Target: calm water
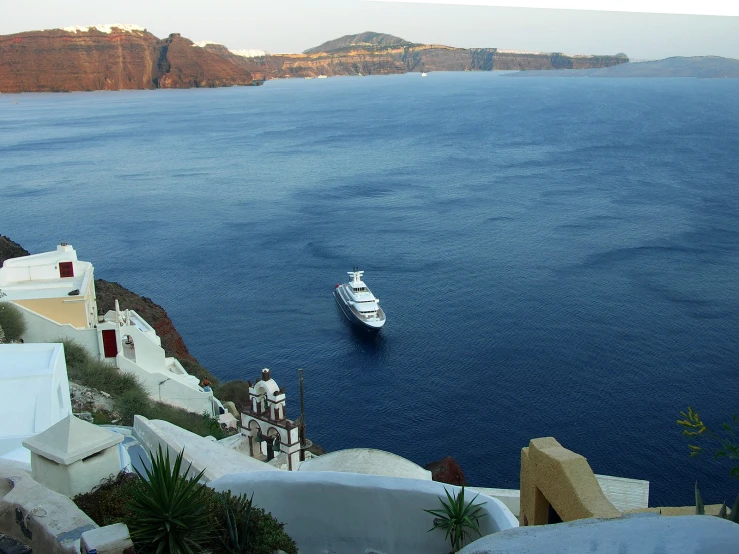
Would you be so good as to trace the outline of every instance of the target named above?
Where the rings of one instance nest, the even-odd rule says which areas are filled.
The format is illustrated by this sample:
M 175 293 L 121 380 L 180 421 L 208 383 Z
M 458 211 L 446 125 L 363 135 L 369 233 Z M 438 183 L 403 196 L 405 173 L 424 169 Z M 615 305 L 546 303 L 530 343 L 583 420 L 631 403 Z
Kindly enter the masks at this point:
M 512 79 L 487 73 L 440 74 L 278 81 L 257 88 L 0 96 L 0 231 L 34 252 L 50 250 L 60 241 L 72 242 L 82 259 L 94 262 L 97 276 L 117 281 L 165 306 L 193 354 L 222 379 L 253 379 L 265 365 L 288 391 L 289 415 L 298 415 L 297 367 L 305 368 L 308 433 L 329 450 L 358 446 L 385 448 L 421 464 L 452 454 L 472 485 L 518 488 L 520 450 L 530 438 L 549 435 L 587 457 L 595 472 L 651 480 L 651 504 L 690 503 L 696 478 L 710 503 L 734 498 L 738 491 L 726 468 L 707 457 L 692 461 L 675 421 L 689 404 L 717 427 L 738 410 L 739 386 L 739 80 Z M 330 291 L 357 264 L 388 314 L 387 327 L 374 339 L 351 329 L 335 305 Z

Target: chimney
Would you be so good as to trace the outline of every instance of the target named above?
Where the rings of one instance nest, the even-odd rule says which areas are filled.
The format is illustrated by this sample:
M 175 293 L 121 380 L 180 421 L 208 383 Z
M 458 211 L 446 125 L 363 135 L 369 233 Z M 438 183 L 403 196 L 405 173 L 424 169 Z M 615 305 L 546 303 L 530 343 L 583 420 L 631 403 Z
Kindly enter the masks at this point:
M 264 368 L 262 371 L 262 380 L 264 381 L 268 381 L 271 379 L 270 375 L 270 371 L 268 368 Z

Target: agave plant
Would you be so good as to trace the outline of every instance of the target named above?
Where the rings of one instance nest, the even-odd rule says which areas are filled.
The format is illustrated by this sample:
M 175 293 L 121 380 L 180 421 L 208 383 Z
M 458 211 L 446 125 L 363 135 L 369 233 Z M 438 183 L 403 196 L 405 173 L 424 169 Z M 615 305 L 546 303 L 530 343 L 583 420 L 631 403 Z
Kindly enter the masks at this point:
M 458 552 L 466 538 L 471 538 L 471 530 L 481 536 L 479 528 L 479 519 L 485 515 L 481 507 L 484 503 L 473 504 L 479 494 L 474 497 L 470 502 L 465 503 L 465 490 L 463 486 L 458 494 L 454 493 L 453 497 L 445 487 L 447 500 L 438 497 L 442 505 L 442 509 L 423 510 L 430 514 L 436 516 L 429 532 L 435 529 L 441 529 L 446 531 L 445 539 L 449 539 L 453 552 Z
M 733 507 L 730 512 L 727 513 L 727 505 L 725 500 L 717 516 L 723 519 L 726 519 L 735 523 L 739 523 L 739 495 L 734 503 Z M 695 488 L 696 510 L 696 515 L 705 515 L 704 503 L 698 487 L 698 483 L 696 481 Z
M 237 497 L 231 497 L 229 493 L 220 496 L 225 511 L 227 540 L 219 537 L 220 542 L 226 550 L 228 554 L 246 554 L 247 550 L 248 529 L 250 516 L 253 504 L 253 495 L 247 500 L 245 495 Z M 232 509 L 232 503 L 236 503 L 237 510 Z
M 136 467 L 134 469 L 143 482 L 143 486 L 132 491 L 130 505 L 132 515 L 129 526 L 132 539 L 147 551 L 152 551 L 158 554 L 195 554 L 209 538 L 209 528 L 202 499 L 202 491 L 204 486 L 198 483 L 205 470 L 190 479 L 186 476 L 191 466 L 182 474 L 181 471 L 184 449 L 177 455 L 174 464 L 170 464 L 169 450 L 164 454 L 160 445 L 156 457 L 152 453 L 151 468 L 145 468 L 145 476 Z

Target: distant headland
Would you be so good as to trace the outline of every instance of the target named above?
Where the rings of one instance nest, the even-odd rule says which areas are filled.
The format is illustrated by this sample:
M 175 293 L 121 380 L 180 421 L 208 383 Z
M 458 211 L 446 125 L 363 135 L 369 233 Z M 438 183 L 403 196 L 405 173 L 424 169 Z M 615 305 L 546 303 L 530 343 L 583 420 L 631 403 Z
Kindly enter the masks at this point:
M 224 45 L 206 41 L 194 42 L 176 33 L 161 40 L 140 26 L 115 24 L 34 31 L 0 36 L 0 93 L 45 92 L 237 86 L 259 85 L 269 79 L 402 74 L 410 72 L 463 71 L 516 71 L 526 76 L 660 77 L 664 76 L 716 78 L 739 77 L 739 61 L 713 56 L 679 58 L 632 64 L 626 54 L 602 55 L 526 51 L 495 48 L 459 48 L 443 45 L 414 43 L 392 35 L 373 32 L 342 36 L 300 53 L 290 54 L 272 54 L 259 50 L 231 50 Z
M 259 84 L 266 80 L 278 78 L 353 75 L 401 74 L 408 72 L 579 69 L 602 68 L 629 62 L 627 55 L 575 55 L 482 48 L 467 49 L 441 45 L 416 44 L 391 35 L 369 32 L 341 37 L 301 53 L 272 55 L 259 51 L 232 51 L 223 45 L 207 42 L 196 43 L 176 33 L 161 40 L 140 26 L 116 24 L 34 31 L 0 36 L 0 92 L 9 93 L 240 86 Z

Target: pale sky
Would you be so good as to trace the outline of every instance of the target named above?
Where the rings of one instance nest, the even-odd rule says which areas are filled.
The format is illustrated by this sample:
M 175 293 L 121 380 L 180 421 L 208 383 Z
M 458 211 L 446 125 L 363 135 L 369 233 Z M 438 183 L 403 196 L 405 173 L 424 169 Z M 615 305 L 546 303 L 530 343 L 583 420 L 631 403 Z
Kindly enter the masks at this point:
M 369 31 L 392 34 L 413 42 L 441 44 L 459 47 L 487 47 L 581 54 L 614 54 L 622 51 L 634 59 L 657 59 L 672 56 L 716 55 L 739 58 L 739 17 L 635 13 L 458 5 L 376 2 L 361 0 L 75 0 L 0 0 L 0 35 L 31 30 L 79 25 L 126 23 L 141 25 L 162 39 L 175 31 L 194 41 L 208 40 L 221 43 L 232 49 L 259 49 L 274 53 L 299 52 L 343 35 Z

